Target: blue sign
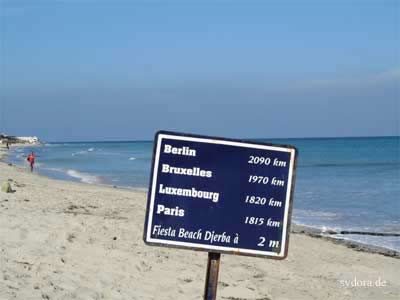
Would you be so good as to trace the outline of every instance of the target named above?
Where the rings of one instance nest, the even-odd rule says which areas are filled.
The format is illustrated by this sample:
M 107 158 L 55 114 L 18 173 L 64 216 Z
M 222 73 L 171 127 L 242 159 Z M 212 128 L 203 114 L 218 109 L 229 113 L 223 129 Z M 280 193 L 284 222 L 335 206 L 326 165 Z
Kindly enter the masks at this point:
M 154 146 L 151 181 L 149 189 L 144 238 L 146 244 L 244 255 L 273 257 L 282 259 L 287 256 L 297 151 L 294 147 L 285 145 L 276 145 L 238 140 L 226 139 L 161 131 L 156 134 Z

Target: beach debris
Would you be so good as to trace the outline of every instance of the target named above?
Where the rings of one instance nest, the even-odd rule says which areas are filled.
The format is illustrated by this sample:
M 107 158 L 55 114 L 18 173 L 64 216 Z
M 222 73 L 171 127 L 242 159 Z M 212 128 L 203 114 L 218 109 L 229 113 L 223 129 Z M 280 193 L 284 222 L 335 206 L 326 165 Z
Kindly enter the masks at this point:
M 117 237 L 113 237 L 114 242 L 116 239 L 117 241 Z
M 73 234 L 68 234 L 67 240 L 72 243 L 75 238 L 76 238 L 75 234 L 71 233 Z
M 260 272 L 261 273 L 256 273 L 254 276 L 253 274 L 253 278 L 259 279 L 265 277 L 265 274 L 264 274 Z
M 42 294 L 42 299 L 50 300 L 49 299 L 51 298 L 46 294 Z
M 62 212 L 67 213 L 72 213 L 73 215 L 82 214 L 90 214 L 90 211 L 84 206 L 79 206 L 74 204 L 70 204 L 67 208 L 67 209 Z
M 379 236 L 383 236 L 400 237 L 400 233 L 390 232 L 378 232 L 360 231 L 353 231 L 345 230 L 337 231 L 332 230 L 323 233 L 334 235 L 343 235 L 347 234 L 356 235 L 364 235 Z
M 1 187 L 1 190 L 4 192 L 8 193 L 12 193 L 13 191 L 11 185 L 8 181 L 7 181 L 3 183 Z
M 32 270 L 32 266 L 35 264 L 31 263 L 22 261 L 16 261 L 14 260 L 15 263 L 22 265 L 22 267 L 26 270 L 30 271 Z
M 79 209 L 79 206 L 72 204 L 70 205 L 69 205 L 67 209 L 70 210 Z
M 31 200 L 27 199 L 24 199 L 25 202 L 29 202 Z

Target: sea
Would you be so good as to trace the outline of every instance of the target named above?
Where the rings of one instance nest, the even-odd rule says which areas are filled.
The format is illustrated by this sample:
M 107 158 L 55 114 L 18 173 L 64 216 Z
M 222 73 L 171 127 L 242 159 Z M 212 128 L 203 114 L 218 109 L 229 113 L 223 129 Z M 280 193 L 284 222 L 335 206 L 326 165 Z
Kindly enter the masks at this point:
M 298 224 L 315 227 L 324 231 L 330 230 L 341 231 L 357 231 L 396 234 L 400 234 L 400 137 L 362 137 L 358 138 L 315 138 L 293 139 L 259 139 L 254 141 L 294 145 L 299 151 L 293 214 L 293 221 Z M 24 157 L 33 150 L 37 156 L 36 169 L 38 173 L 52 178 L 94 184 L 102 184 L 126 188 L 132 188 L 144 190 L 148 189 L 153 146 L 152 141 L 131 141 L 129 142 L 89 142 L 49 143 L 42 146 L 16 148 L 11 150 L 8 160 L 13 163 L 22 165 L 27 163 Z M 363 243 L 400 251 L 400 236 L 378 236 L 351 234 L 347 235 L 335 235 L 336 238 L 347 239 Z

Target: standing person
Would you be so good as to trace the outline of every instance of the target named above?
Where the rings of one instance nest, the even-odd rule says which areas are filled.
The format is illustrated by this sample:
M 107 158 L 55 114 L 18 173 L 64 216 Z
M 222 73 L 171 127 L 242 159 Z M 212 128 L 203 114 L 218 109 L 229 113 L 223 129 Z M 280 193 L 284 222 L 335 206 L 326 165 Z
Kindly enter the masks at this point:
M 33 172 L 33 169 L 35 161 L 35 157 L 34 152 L 30 152 L 32 153 L 28 155 L 27 160 L 30 164 L 31 172 Z
M 9 144 L 10 143 L 6 142 L 6 146 L 9 151 Z

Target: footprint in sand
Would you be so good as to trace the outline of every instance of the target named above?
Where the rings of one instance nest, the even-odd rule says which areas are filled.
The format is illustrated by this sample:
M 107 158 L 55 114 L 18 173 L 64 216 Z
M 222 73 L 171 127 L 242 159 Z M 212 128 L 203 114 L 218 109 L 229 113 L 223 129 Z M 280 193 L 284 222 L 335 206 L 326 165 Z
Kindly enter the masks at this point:
M 146 262 L 142 261 L 141 260 L 139 267 L 137 264 L 136 268 L 138 271 L 143 272 L 147 272 L 151 270 L 152 268 L 152 266 L 148 265 Z

